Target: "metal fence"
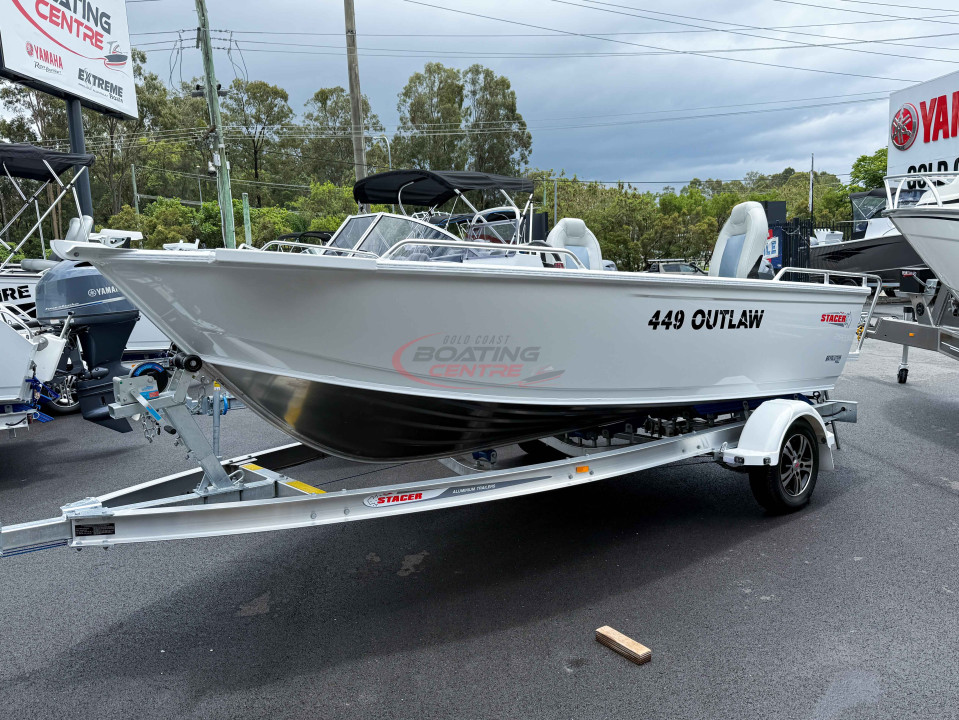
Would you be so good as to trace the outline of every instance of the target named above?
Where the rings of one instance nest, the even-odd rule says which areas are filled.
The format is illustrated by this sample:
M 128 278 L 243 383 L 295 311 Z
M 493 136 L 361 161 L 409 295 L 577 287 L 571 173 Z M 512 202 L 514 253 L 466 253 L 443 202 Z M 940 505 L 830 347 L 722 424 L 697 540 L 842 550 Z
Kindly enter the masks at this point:
M 781 255 L 783 267 L 810 268 L 810 255 L 809 251 L 810 239 L 814 231 L 813 224 L 809 219 L 795 218 L 785 223 L 776 223 L 769 227 L 781 237 Z

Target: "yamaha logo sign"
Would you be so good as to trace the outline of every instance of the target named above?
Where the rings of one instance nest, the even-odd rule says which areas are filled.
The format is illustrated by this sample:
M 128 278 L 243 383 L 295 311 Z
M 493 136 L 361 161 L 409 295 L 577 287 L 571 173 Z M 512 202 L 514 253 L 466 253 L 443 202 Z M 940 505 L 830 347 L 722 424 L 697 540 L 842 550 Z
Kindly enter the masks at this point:
M 913 103 L 904 103 L 893 117 L 890 135 L 892 143 L 898 150 L 903 151 L 912 146 L 916 139 L 920 125 L 919 113 Z
M 34 53 L 34 47 L 32 43 L 28 42 L 26 44 L 26 50 L 27 54 L 29 57 L 33 57 Z

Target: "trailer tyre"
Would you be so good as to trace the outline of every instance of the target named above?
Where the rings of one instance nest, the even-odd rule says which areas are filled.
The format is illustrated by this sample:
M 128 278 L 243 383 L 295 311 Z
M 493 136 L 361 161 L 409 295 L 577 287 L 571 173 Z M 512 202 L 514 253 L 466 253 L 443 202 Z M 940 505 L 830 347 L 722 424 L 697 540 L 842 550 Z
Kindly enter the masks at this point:
M 51 388 L 59 395 L 57 399 L 45 404 L 44 408 L 52 414 L 64 416 L 79 411 L 80 407 L 77 384 L 77 378 L 75 374 L 66 373 L 57 375 L 50 384 Z
M 751 490 L 758 503 L 770 513 L 781 514 L 798 510 L 809 503 L 817 481 L 819 465 L 819 453 L 818 440 L 809 425 L 801 419 L 787 429 L 780 451 L 779 465 L 753 468 L 749 473 Z

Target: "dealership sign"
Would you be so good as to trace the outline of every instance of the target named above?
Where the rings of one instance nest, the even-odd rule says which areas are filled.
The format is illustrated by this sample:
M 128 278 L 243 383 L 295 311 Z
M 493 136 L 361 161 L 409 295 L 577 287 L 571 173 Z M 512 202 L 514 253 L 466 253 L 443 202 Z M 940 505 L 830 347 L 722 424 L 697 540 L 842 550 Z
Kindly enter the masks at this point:
M 85 105 L 99 111 L 137 117 L 137 109 L 129 35 L 124 0 L 0 0 L 0 50 L 2 54 L 2 74 L 16 81 L 25 83 L 56 95 L 76 97 Z
M 887 174 L 892 175 L 921 172 L 959 171 L 959 71 L 894 93 L 890 97 L 889 120 L 889 142 Z

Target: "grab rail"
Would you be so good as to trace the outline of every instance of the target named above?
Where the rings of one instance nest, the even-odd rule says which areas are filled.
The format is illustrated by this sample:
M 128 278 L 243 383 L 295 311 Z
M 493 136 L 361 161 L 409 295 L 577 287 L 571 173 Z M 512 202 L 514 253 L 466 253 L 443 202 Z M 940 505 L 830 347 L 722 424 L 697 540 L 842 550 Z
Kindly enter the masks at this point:
M 26 331 L 29 337 L 33 337 L 35 333 L 28 323 L 34 320 L 29 315 L 16 305 L 0 305 L 0 318 L 13 328 L 14 324 L 19 325 L 22 330 Z
M 293 247 L 306 248 L 312 251 L 318 251 L 317 254 L 324 254 L 327 252 L 334 252 L 354 256 L 361 256 L 373 258 L 379 257 L 376 254 L 368 251 L 340 248 L 333 246 L 320 245 L 309 243 L 303 243 L 292 241 L 287 241 L 276 240 L 266 243 L 261 249 L 243 242 L 237 249 L 245 249 L 265 251 L 272 247 Z
M 876 280 L 876 286 L 869 308 L 864 317 L 860 313 L 860 320 L 857 329 L 857 343 L 856 350 L 850 353 L 850 357 L 858 358 L 866 337 L 865 329 L 868 328 L 880 295 L 882 287 L 882 278 L 876 274 L 825 270 L 789 267 L 784 267 L 774 276 L 773 281 L 779 281 L 787 273 L 793 273 L 810 275 L 823 276 L 823 284 L 828 285 L 831 277 L 835 276 L 850 277 L 863 280 L 861 287 L 869 288 L 869 280 Z
M 943 203 L 937 188 L 937 183 L 932 180 L 955 179 L 959 178 L 959 171 L 945 171 L 943 172 L 920 172 L 885 176 L 884 183 L 887 199 L 887 209 L 898 209 L 901 192 L 906 184 L 905 180 L 917 180 L 925 182 L 929 190 L 931 190 L 936 201 L 935 207 L 942 207 Z M 894 197 L 892 193 L 891 181 L 899 180 Z
M 398 242 L 388 249 L 379 259 L 391 259 L 399 249 L 408 245 L 473 249 L 512 252 L 526 252 L 542 254 L 561 254 L 570 256 L 582 270 L 588 269 L 573 252 L 565 248 L 559 248 L 548 246 L 534 246 L 523 244 L 497 244 L 493 243 L 418 239 L 406 239 Z

